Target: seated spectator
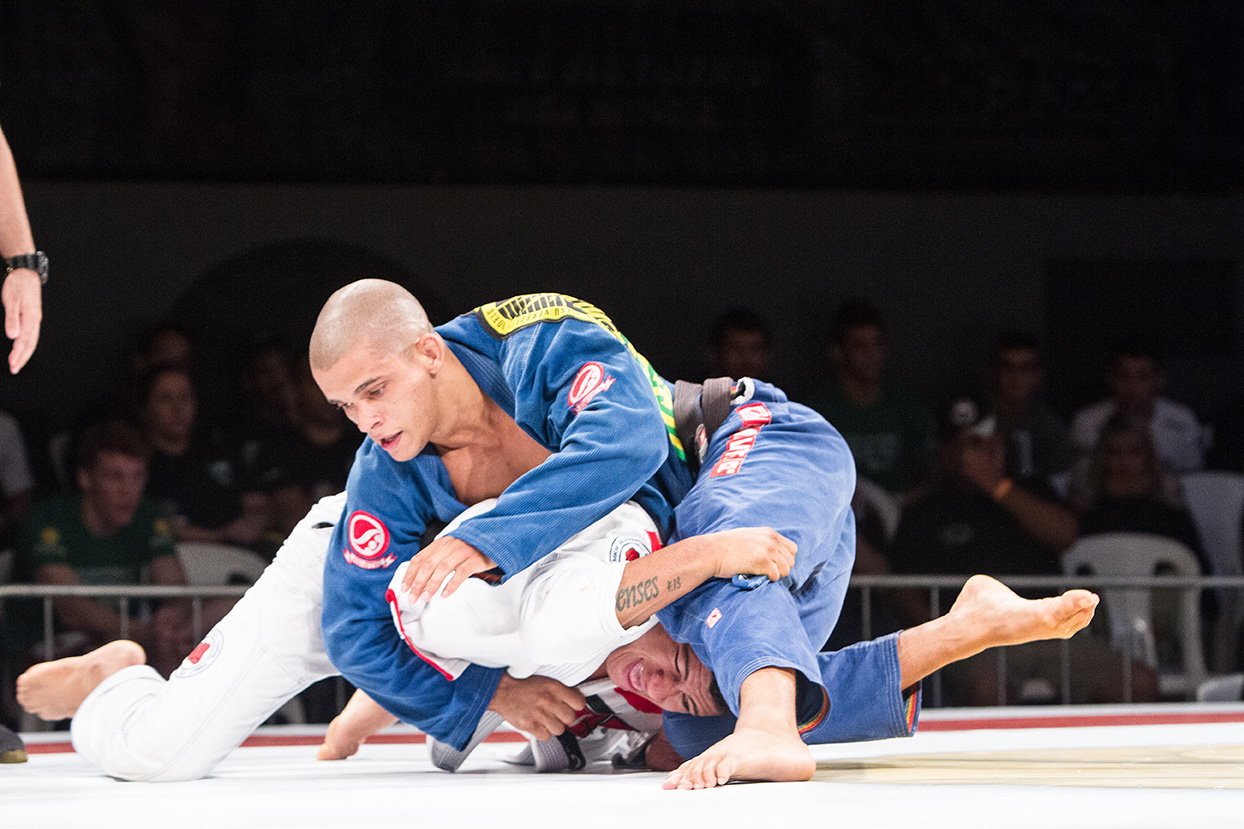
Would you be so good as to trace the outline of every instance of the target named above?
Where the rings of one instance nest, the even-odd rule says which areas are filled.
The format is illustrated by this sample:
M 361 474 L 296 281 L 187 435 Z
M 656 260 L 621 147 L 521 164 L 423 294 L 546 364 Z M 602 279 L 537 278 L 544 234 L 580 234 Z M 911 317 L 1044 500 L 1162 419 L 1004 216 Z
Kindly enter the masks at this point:
M 724 376 L 734 378 L 749 377 L 772 382 L 773 348 L 771 333 L 763 318 L 756 312 L 748 308 L 739 307 L 728 310 L 719 316 L 712 325 L 707 350 L 708 377 Z
M 1076 516 L 1041 479 L 1018 481 L 1005 475 L 1005 447 L 992 418 L 985 417 L 981 406 L 970 397 L 960 397 L 948 407 L 938 431 L 938 466 L 929 493 L 905 508 L 892 546 L 891 561 L 896 572 L 1018 574 L 1056 574 L 1060 572 L 1059 553 L 1074 543 L 1077 536 Z
M 1205 429 L 1190 408 L 1159 395 L 1167 380 L 1156 349 L 1140 341 L 1125 341 L 1116 346 L 1110 358 L 1107 379 L 1111 397 L 1081 409 L 1073 416 L 1072 439 L 1080 456 L 1085 459 L 1091 454 L 1105 423 L 1117 414 L 1150 433 L 1164 474 L 1171 475 L 1202 468 L 1204 464 Z
M 1240 397 L 1231 402 L 1215 417 L 1213 425 L 1213 445 L 1208 464 L 1212 469 L 1244 473 L 1244 397 Z
M 1162 536 L 1183 543 L 1196 555 L 1203 574 L 1212 572 L 1191 516 L 1183 506 L 1173 502 L 1158 465 L 1156 454 L 1149 432 L 1117 414 L 1105 423 L 1088 467 L 1088 489 L 1083 499 L 1080 526 L 1082 535 L 1113 532 L 1134 532 Z M 1172 591 L 1157 591 L 1153 597 L 1154 635 L 1159 647 L 1159 661 L 1169 661 L 1178 638 L 1175 632 L 1177 597 Z M 1203 614 L 1208 620 L 1214 617 L 1213 593 L 1202 593 Z
M 1048 481 L 1070 472 L 1074 461 L 1074 453 L 1067 425 L 1040 396 L 1046 375 L 1039 341 L 1034 333 L 1012 330 L 1000 336 L 994 347 L 990 367 L 990 414 L 996 419 L 996 427 L 1006 446 L 1006 476 L 1020 480 L 1042 478 Z
M 156 505 L 144 499 L 149 449 L 139 434 L 128 425 L 114 421 L 89 427 L 81 439 L 75 477 L 80 493 L 55 497 L 36 506 L 24 528 L 17 552 L 24 568 L 38 584 L 53 585 L 184 585 L 185 575 L 177 557 L 169 521 Z M 86 597 L 65 597 L 54 600 L 57 656 L 84 652 L 121 636 L 121 619 L 118 603 Z M 158 669 L 167 675 L 193 646 L 187 609 L 183 603 L 166 603 L 149 619 L 129 618 L 127 635 L 158 656 Z M 138 611 L 141 603 L 133 602 L 130 609 Z
M 975 400 L 965 397 L 956 399 L 945 412 L 938 430 L 938 464 L 929 493 L 905 507 L 889 554 L 894 573 L 964 575 L 980 572 L 1003 578 L 1008 575 L 1061 575 L 1060 553 L 1077 540 L 1077 518 L 1040 477 L 1020 482 L 1005 475 L 1005 449 L 995 423 Z M 1083 636 L 1085 644 L 1073 644 L 1073 702 L 1122 701 L 1123 692 L 1121 659 L 1099 640 Z M 1046 696 L 1060 687 L 1059 648 L 1037 643 L 1008 651 L 1008 701 L 1056 701 Z M 995 659 L 977 657 L 943 673 L 948 704 L 988 705 L 998 703 Z M 1156 699 L 1156 675 L 1143 665 L 1133 666 L 1134 699 Z M 1040 687 L 1040 694 L 1034 697 L 1033 687 Z M 926 618 L 937 614 L 924 610 Z
M 931 463 L 933 450 L 932 420 L 926 408 L 915 395 L 902 386 L 887 379 L 885 371 L 887 351 L 886 330 L 879 310 L 870 303 L 856 300 L 845 303 L 831 321 L 831 355 L 836 371 L 836 379 L 809 403 L 843 434 L 855 459 L 858 475 L 868 479 L 894 494 L 909 495 L 922 483 Z
M 286 536 L 319 499 L 343 490 L 362 436 L 337 407 L 328 402 L 313 379 L 308 362 L 303 358 L 294 374 L 294 433 L 292 437 L 272 442 L 259 456 L 258 466 L 272 471 L 268 485 L 272 498 L 275 522 Z
M 276 457 L 277 447 L 286 446 L 295 436 L 295 395 L 291 356 L 279 342 L 265 339 L 253 346 L 241 373 L 239 402 L 230 416 L 226 429 L 229 455 L 234 461 L 238 485 L 245 491 L 269 491 L 275 483 L 279 472 L 268 464 Z
M 0 411 L 0 495 L 3 499 L 0 503 L 0 549 L 12 548 L 18 528 L 29 514 L 32 505 L 35 482 L 30 466 L 24 440 L 18 423 L 10 414 Z
M 1149 432 L 1126 418 L 1116 415 L 1105 423 L 1087 469 L 1087 490 L 1081 498 L 1080 532 L 1084 535 L 1109 532 L 1138 532 L 1164 536 L 1183 543 L 1196 553 L 1205 572 L 1210 572 L 1192 517 L 1185 508 L 1172 500 L 1170 486 L 1164 479 Z
M 139 401 L 138 420 L 152 449 L 146 496 L 160 505 L 171 516 L 174 536 L 180 541 L 208 541 L 235 544 L 262 551 L 273 549 L 269 538 L 270 508 L 267 496 L 257 492 L 242 492 L 237 484 L 234 466 L 224 450 L 210 444 L 203 432 L 196 429 L 197 394 L 189 373 L 182 367 L 168 366 L 153 370 L 145 380 Z

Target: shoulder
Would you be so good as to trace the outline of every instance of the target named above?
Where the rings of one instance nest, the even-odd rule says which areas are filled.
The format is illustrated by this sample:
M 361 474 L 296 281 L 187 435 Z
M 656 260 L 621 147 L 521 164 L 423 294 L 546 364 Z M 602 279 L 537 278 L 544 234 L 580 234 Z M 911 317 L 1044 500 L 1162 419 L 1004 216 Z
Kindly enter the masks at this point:
M 1165 425 L 1179 425 L 1198 426 L 1200 421 L 1190 407 L 1167 398 L 1158 398 L 1155 404 L 1155 419 L 1160 421 Z
M 1082 407 L 1073 414 L 1072 423 L 1074 429 L 1090 428 L 1099 426 L 1107 420 L 1114 411 L 1115 407 L 1113 401 L 1107 399 Z

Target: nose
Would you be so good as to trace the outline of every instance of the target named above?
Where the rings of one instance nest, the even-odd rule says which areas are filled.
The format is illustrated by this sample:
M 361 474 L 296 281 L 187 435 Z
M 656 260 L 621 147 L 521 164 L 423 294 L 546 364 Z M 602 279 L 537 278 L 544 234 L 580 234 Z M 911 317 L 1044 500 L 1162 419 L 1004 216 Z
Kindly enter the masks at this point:
M 351 418 L 362 432 L 366 433 L 370 430 L 379 425 L 383 420 L 379 408 L 370 402 L 360 401 L 354 408 Z

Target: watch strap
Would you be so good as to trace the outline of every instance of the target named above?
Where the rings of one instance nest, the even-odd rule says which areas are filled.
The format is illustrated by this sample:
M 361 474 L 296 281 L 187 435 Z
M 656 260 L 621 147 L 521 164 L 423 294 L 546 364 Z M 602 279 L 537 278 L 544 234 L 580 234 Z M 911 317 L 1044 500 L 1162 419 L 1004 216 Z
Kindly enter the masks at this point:
M 40 250 L 33 253 L 23 254 L 4 259 L 6 270 L 6 275 L 14 270 L 27 269 L 31 270 L 38 274 L 41 284 L 46 284 L 48 276 L 48 256 Z

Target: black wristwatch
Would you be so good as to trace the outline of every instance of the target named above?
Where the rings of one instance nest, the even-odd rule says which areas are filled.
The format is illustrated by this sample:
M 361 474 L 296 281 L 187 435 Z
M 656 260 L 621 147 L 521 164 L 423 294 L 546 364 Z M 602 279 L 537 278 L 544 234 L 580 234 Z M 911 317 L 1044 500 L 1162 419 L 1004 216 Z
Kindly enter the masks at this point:
M 42 284 L 46 284 L 48 276 L 48 257 L 43 251 L 37 251 L 30 254 L 24 254 L 4 259 L 6 267 L 6 276 L 14 270 L 28 269 L 37 273 Z

